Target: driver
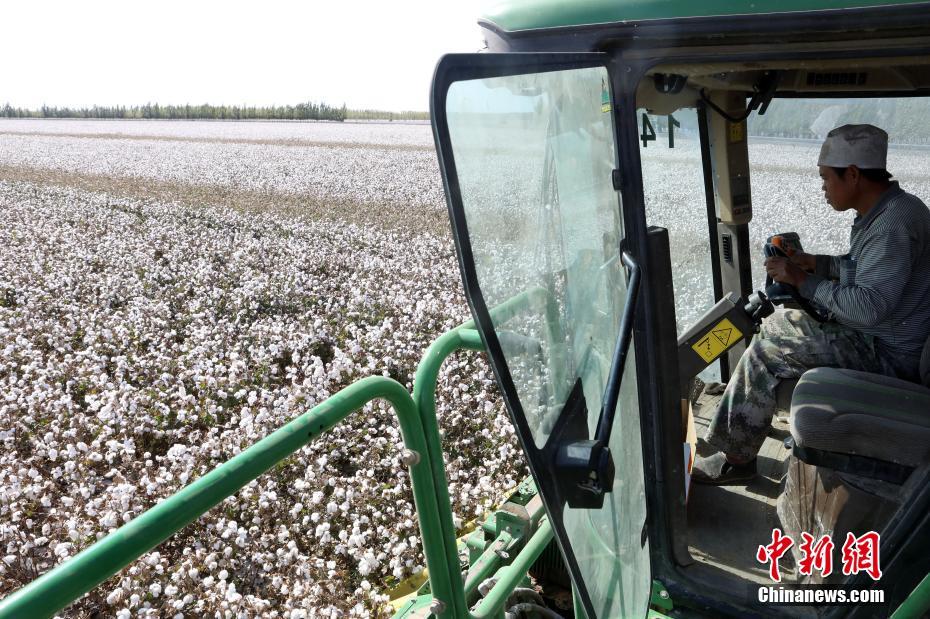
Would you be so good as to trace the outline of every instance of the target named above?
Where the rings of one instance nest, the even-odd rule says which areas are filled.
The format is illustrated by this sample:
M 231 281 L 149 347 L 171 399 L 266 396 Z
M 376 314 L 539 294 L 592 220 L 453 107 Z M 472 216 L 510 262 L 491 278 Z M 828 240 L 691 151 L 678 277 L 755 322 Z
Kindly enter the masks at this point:
M 776 409 L 775 389 L 781 380 L 797 378 L 809 369 L 822 366 L 839 367 L 916 380 L 921 352 L 930 332 L 930 212 L 920 199 L 903 191 L 886 170 L 888 133 L 871 125 L 845 125 L 830 131 L 822 147 L 818 163 L 826 201 L 837 211 L 855 210 L 857 214 L 852 225 L 849 253 L 843 256 L 811 255 L 801 252 L 789 252 L 790 258 L 775 257 L 765 260 L 766 271 L 774 280 L 797 287 L 801 295 L 832 313 L 833 320 L 821 324 L 800 310 L 780 310 L 766 320 L 736 366 L 704 438 L 719 453 L 696 459 L 691 476 L 695 482 L 721 485 L 748 481 L 756 476 L 756 456 L 766 436 Z

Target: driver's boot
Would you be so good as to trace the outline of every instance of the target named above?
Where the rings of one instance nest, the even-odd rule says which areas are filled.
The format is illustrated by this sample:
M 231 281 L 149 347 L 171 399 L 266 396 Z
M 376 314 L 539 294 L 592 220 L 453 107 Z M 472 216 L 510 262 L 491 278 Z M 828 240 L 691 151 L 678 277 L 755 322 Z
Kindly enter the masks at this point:
M 718 452 L 710 456 L 704 457 L 698 456 L 695 460 L 692 468 L 691 479 L 697 483 L 712 485 L 731 485 L 747 483 L 757 476 L 756 457 L 745 463 L 739 464 L 734 464 L 728 461 L 725 453 Z

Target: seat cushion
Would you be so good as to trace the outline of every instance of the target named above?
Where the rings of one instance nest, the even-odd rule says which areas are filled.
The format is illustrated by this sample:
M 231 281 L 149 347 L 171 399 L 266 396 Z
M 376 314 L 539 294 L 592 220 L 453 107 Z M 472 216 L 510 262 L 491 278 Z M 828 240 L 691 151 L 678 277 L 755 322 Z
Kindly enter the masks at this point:
M 930 389 L 917 384 L 876 374 L 843 369 L 819 368 L 805 372 L 795 388 L 791 405 L 791 433 L 798 446 L 832 452 L 857 455 L 909 466 L 917 466 L 930 459 Z

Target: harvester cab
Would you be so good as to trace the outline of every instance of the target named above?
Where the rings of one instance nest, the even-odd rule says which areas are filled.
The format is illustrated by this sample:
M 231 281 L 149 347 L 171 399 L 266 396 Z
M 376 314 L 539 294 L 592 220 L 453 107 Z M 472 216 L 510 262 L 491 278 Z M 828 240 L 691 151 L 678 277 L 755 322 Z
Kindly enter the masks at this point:
M 725 379 L 761 323 L 779 305 L 800 308 L 820 322 L 830 317 L 789 286 L 753 278 L 764 257 L 801 249 L 801 235 L 777 232 L 790 226 L 814 242 L 819 232 L 754 205 L 747 118 L 799 100 L 917 97 L 930 93 L 930 4 L 885 2 L 866 9 L 802 2 L 790 9 L 747 2 L 692 7 L 591 1 L 560 8 L 533 2 L 502 4 L 482 22 L 488 45 L 486 53 L 448 55 L 434 73 L 431 114 L 463 284 L 473 317 L 514 423 L 575 594 L 576 617 L 643 617 L 659 611 L 680 616 L 889 616 L 919 585 L 926 591 L 930 544 L 930 389 L 918 384 L 850 371 L 821 369 L 783 386 L 784 415 L 763 448 L 761 478 L 744 489 L 691 488 L 688 480 L 699 426 L 705 425 L 721 394 L 694 388 L 696 376 Z M 789 582 L 883 589 L 880 604 L 786 605 L 762 598 L 772 574 L 758 554 L 773 540 L 774 528 L 800 539 L 833 535 L 837 566 L 845 536 L 880 532 L 883 579 L 840 572 L 816 574 L 788 565 Z M 695 169 L 703 230 L 682 229 L 691 195 L 676 205 L 666 187 Z M 684 290 L 695 262 L 705 265 L 702 296 Z M 692 154 L 655 156 L 659 148 L 675 149 L 676 130 L 680 144 L 689 133 Z M 764 244 L 749 235 L 754 209 L 762 215 Z M 835 423 L 843 415 L 858 416 L 858 429 Z

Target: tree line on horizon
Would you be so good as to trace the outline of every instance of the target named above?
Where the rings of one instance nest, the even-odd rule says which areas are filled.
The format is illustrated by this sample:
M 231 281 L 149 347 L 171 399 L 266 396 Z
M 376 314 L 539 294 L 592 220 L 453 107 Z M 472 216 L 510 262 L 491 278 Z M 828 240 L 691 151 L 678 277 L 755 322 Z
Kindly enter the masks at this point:
M 346 120 L 429 120 L 429 113 L 412 111 L 394 112 L 368 109 L 360 110 L 350 110 L 344 105 L 337 107 L 322 103 L 305 102 L 294 105 L 274 106 L 237 106 L 202 104 L 198 105 L 163 105 L 149 103 L 137 106 L 95 106 L 76 108 L 44 105 L 36 110 L 11 106 L 8 102 L 0 108 L 0 118 L 66 118 L 89 119 L 155 119 L 200 120 L 320 120 L 340 122 Z
M 797 100 L 790 101 L 774 100 L 766 115 L 752 114 L 749 119 L 750 135 L 792 138 L 822 138 L 829 129 L 840 124 L 867 122 L 878 125 L 888 131 L 893 142 L 930 144 L 930 125 L 924 121 L 930 111 L 930 98 L 885 98 L 881 99 Z M 77 108 L 46 106 L 34 110 L 12 106 L 8 103 L 0 107 L 0 117 L 9 118 L 143 119 L 216 120 L 313 120 L 336 121 L 352 120 L 429 121 L 429 113 L 424 111 L 405 111 L 397 112 L 372 109 L 349 109 L 344 105 L 336 107 L 323 103 L 306 102 L 294 105 L 274 106 L 181 105 L 148 104 L 136 106 L 97 106 Z M 685 114 L 680 117 L 683 129 L 695 131 L 693 115 Z M 658 119 L 660 131 L 663 127 L 663 119 Z
M 346 119 L 349 120 L 399 120 L 403 121 L 418 120 L 429 121 L 430 117 L 429 113 L 425 111 L 415 111 L 409 110 L 397 112 L 386 111 L 374 109 L 360 109 L 358 110 L 348 109 Z

